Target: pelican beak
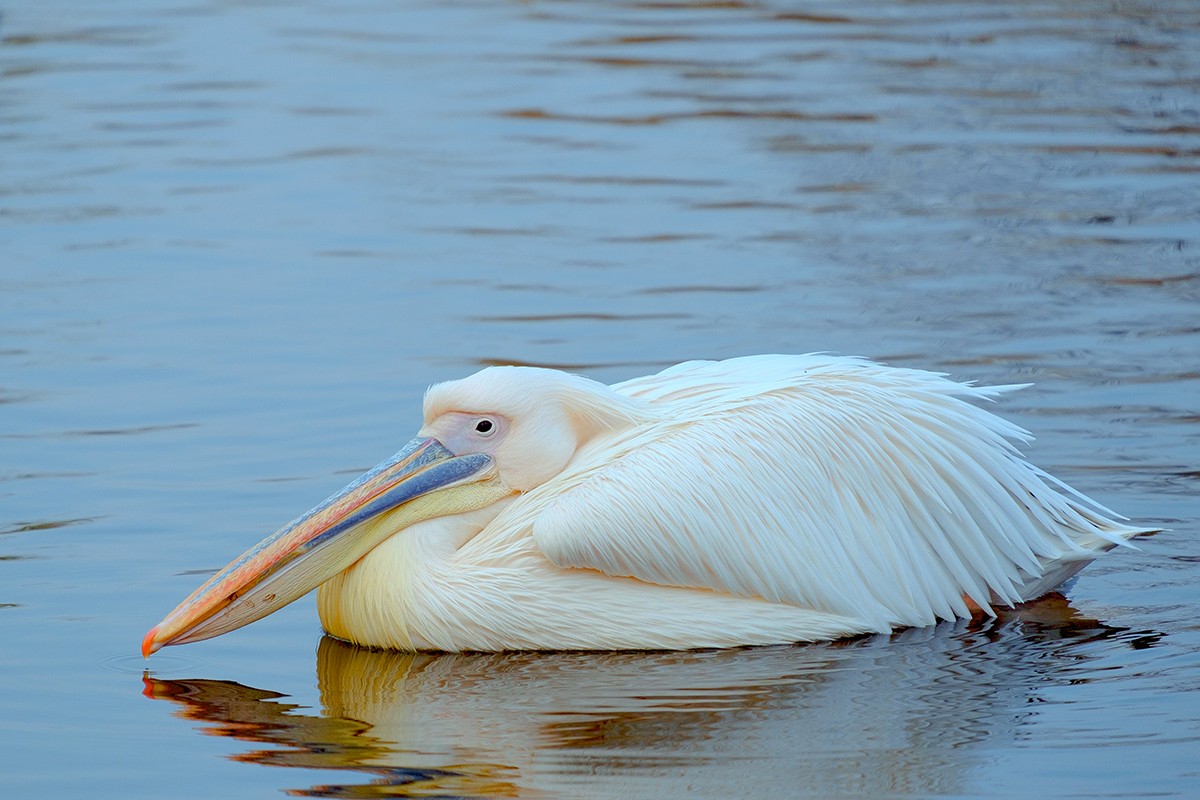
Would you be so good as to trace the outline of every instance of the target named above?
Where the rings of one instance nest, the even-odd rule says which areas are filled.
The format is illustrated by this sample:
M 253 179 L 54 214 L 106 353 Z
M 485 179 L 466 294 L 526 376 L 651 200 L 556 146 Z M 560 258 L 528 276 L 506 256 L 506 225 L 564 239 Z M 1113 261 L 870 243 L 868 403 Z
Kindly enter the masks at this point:
M 210 579 L 146 634 L 141 651 L 147 657 L 164 646 L 204 640 L 239 628 L 281 609 L 354 563 L 382 541 L 402 529 L 420 521 L 481 508 L 512 493 L 498 478 L 492 457 L 483 453 L 455 456 L 436 439 L 417 439 L 328 499 L 250 549 Z

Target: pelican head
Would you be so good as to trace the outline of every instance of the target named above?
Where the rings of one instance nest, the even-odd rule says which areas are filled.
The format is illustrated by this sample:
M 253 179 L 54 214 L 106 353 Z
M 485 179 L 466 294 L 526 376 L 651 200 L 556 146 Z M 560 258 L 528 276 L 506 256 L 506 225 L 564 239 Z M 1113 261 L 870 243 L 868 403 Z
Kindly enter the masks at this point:
M 235 630 L 279 610 L 352 565 L 386 539 L 419 522 L 493 507 L 497 514 L 507 499 L 537 487 L 559 474 L 595 433 L 635 421 L 638 404 L 597 382 L 553 370 L 527 367 L 490 367 L 464 379 L 435 385 L 425 395 L 423 428 L 396 453 L 318 505 L 254 546 L 207 581 L 146 634 L 141 649 L 146 657 L 165 646 L 204 640 Z

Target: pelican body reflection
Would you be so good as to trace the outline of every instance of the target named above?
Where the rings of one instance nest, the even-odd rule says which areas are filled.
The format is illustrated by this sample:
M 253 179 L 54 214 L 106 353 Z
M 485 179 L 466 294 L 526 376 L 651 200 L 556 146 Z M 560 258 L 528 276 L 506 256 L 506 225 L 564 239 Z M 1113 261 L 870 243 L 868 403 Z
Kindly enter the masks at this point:
M 236 738 L 256 746 L 235 759 L 275 766 L 363 773 L 362 784 L 326 784 L 289 791 L 293 795 L 331 797 L 431 796 L 486 797 L 542 796 L 563 797 L 759 796 L 802 785 L 806 796 L 919 796 L 964 793 L 974 765 L 1013 739 L 1039 694 L 1047 685 L 1065 685 L 1086 668 L 1096 641 L 1115 638 L 1131 647 L 1144 646 L 1146 638 L 1082 617 L 1059 595 L 992 618 L 819 645 L 680 652 L 453 654 L 403 653 L 367 650 L 325 636 L 316 651 L 321 715 L 303 714 L 281 694 L 224 681 L 145 679 L 147 696 L 178 703 L 180 716 L 203 723 L 205 733 Z

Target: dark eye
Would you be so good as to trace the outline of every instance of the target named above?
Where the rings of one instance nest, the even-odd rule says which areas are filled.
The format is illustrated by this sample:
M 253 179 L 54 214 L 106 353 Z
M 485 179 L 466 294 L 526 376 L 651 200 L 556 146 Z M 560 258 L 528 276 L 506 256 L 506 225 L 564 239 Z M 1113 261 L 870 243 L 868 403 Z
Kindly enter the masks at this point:
M 490 435 L 495 431 L 495 423 L 490 419 L 485 418 L 475 421 L 474 430 L 478 433 L 485 436 Z

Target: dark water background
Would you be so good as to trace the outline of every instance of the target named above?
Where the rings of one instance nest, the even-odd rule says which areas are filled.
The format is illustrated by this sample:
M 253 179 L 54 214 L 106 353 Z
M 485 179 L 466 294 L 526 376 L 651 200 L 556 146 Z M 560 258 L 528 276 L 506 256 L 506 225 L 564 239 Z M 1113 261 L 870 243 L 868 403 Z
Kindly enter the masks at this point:
M 1193 0 L 1005 2 L 588 1 L 29 0 L 6 4 L 0 27 L 0 797 L 261 798 L 287 791 L 318 796 L 729 797 L 1195 797 L 1200 778 L 1200 8 Z M 386 455 L 416 430 L 423 386 L 500 361 L 560 366 L 611 382 L 689 358 L 814 350 L 854 353 L 988 383 L 1036 382 L 1000 410 L 1037 434 L 1035 461 L 1123 513 L 1170 530 L 1087 570 L 1068 595 L 982 625 L 953 624 L 833 645 L 698 654 L 411 656 L 365 652 L 321 639 L 311 598 L 232 636 L 139 659 L 140 636 L 211 570 Z

